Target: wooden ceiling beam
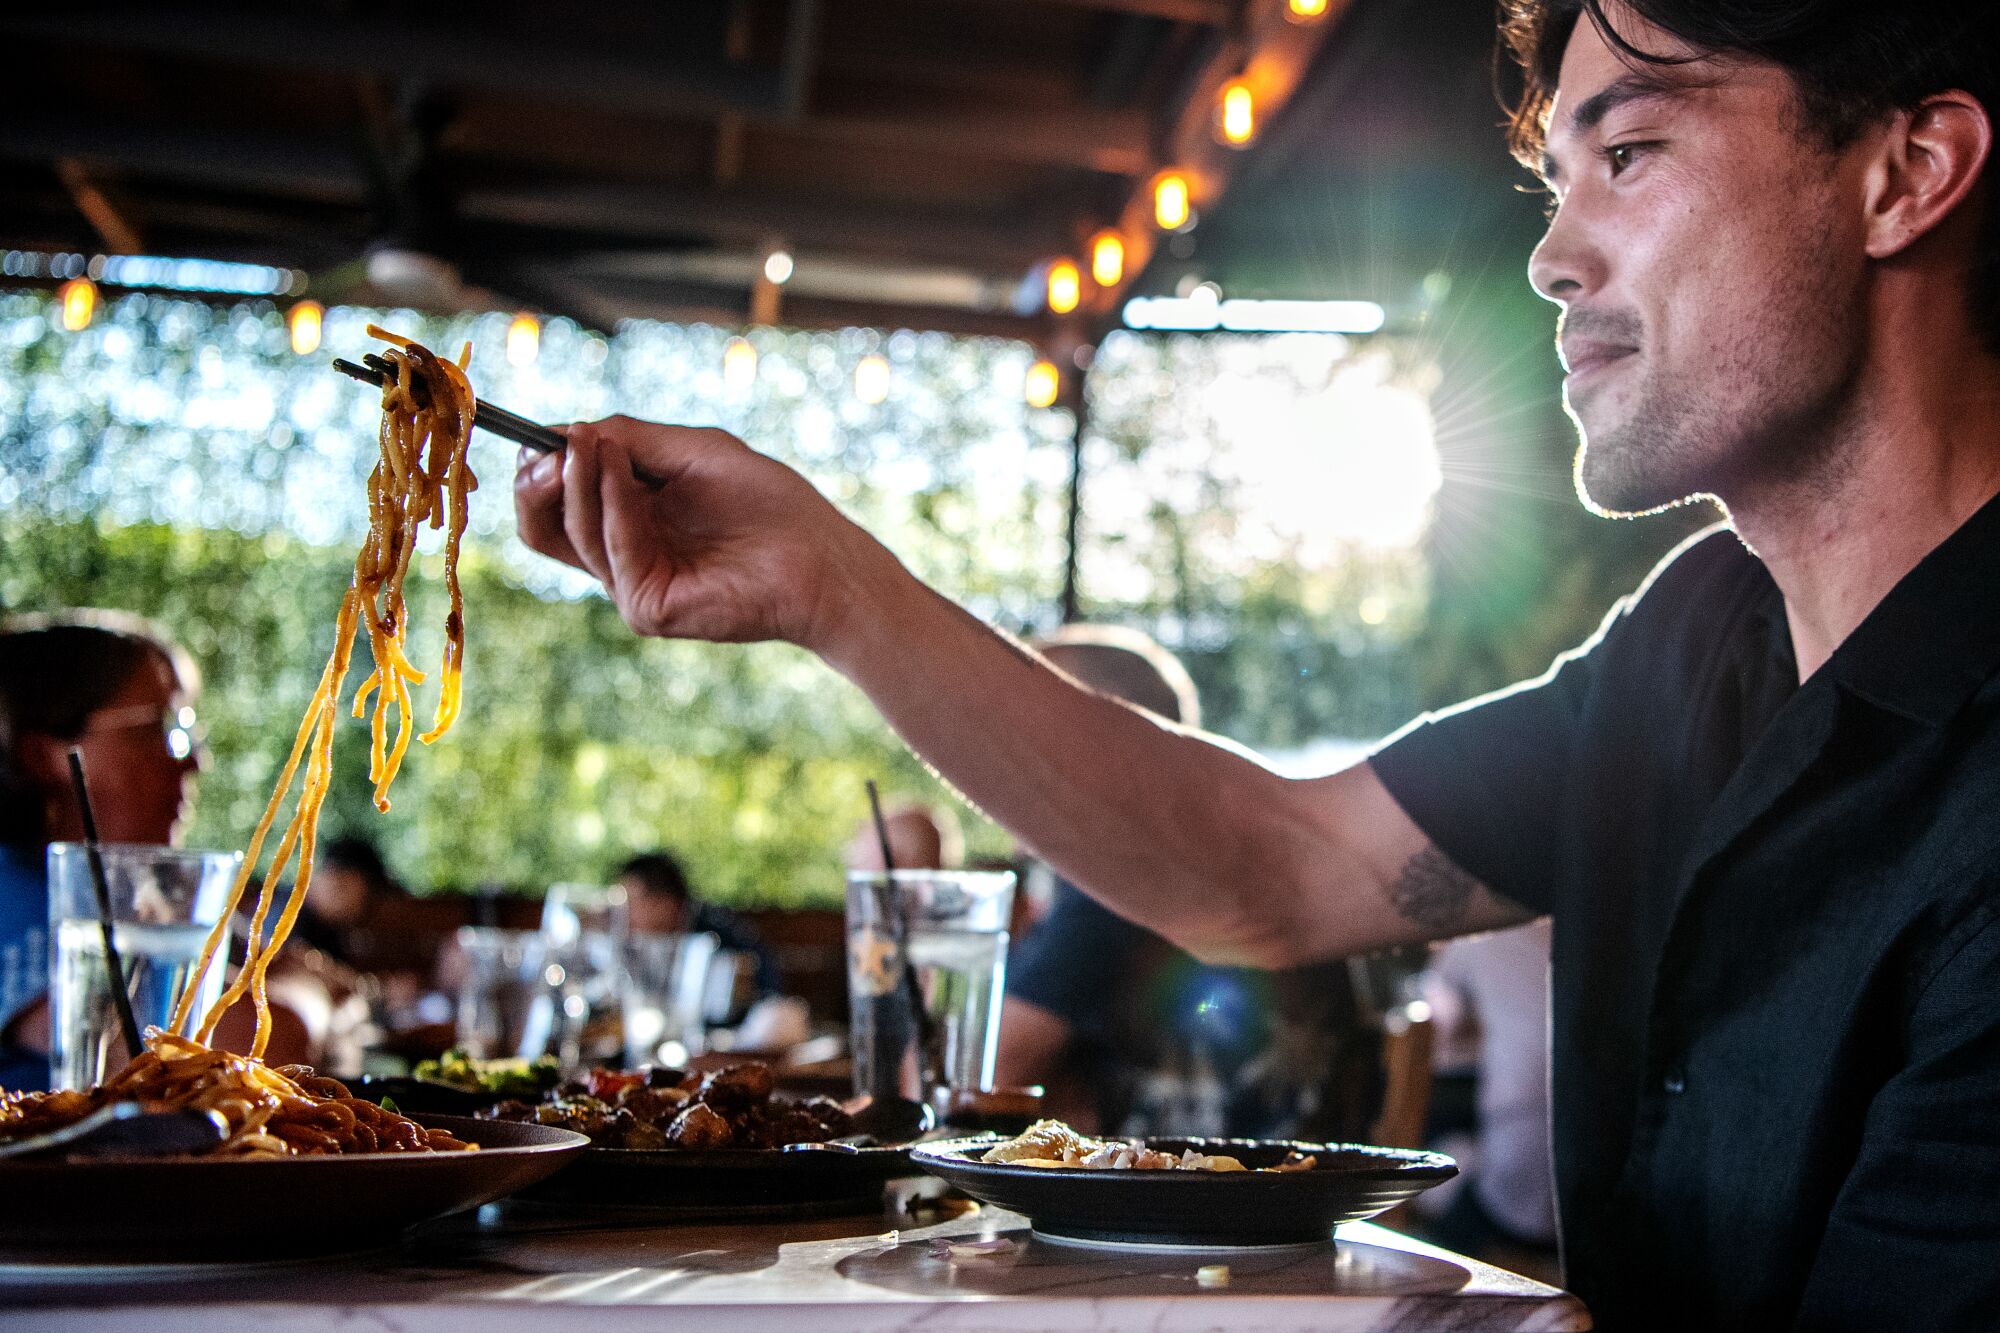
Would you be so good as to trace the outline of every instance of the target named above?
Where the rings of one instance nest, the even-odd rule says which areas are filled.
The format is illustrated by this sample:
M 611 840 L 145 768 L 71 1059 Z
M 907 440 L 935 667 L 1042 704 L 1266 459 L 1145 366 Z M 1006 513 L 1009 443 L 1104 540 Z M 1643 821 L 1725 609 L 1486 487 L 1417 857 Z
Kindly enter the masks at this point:
M 1193 23 L 1214 27 L 1224 27 L 1235 21 L 1238 10 L 1243 7 L 1243 0 L 1039 0 L 1044 4 Z
M 59 158 L 56 163 L 57 174 L 78 210 L 91 225 L 110 254 L 141 254 L 144 249 L 139 228 L 128 209 L 114 202 L 82 163 L 73 158 Z
M 719 51 L 707 59 L 652 54 L 629 43 L 581 41 L 552 26 L 546 34 L 495 27 L 483 29 L 419 17 L 422 7 L 398 6 L 361 16 L 336 14 L 308 6 L 254 6 L 238 3 L 167 6 L 149 3 L 79 3 L 9 7 L 0 13 L 0 32 L 44 42 L 65 42 L 229 62 L 495 88 L 519 96 L 622 110 L 715 112 L 733 110 L 790 118 L 803 111 L 818 20 L 819 0 L 789 0 L 786 38 L 779 66 L 762 68 L 732 66 Z

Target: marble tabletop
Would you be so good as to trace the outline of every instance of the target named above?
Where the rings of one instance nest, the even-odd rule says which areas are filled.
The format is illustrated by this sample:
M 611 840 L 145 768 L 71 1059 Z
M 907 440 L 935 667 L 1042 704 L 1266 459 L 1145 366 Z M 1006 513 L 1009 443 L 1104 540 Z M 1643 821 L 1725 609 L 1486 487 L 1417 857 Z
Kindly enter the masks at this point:
M 1361 1222 L 1340 1229 L 1334 1244 L 1253 1251 L 1163 1253 L 1058 1244 L 1033 1235 L 1022 1218 L 990 1207 L 928 1226 L 897 1226 L 893 1215 L 738 1223 L 659 1223 L 510 1203 L 434 1223 L 392 1250 L 307 1262 L 114 1268 L 0 1264 L 0 1327 L 118 1330 L 360 1330 L 475 1329 L 487 1333 L 554 1328 L 696 1330 L 706 1333 L 846 1333 L 850 1330 L 1144 1331 L 1148 1333 L 1423 1330 L 1584 1330 L 1591 1326 L 1581 1302 L 1558 1290 Z

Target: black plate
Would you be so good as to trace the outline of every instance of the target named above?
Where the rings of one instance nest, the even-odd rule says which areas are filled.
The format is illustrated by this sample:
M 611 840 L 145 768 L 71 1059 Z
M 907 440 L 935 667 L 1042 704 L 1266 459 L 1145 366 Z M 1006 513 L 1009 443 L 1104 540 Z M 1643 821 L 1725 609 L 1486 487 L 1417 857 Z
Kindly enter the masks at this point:
M 1206 1247 L 1325 1242 L 1337 1224 L 1371 1217 L 1458 1173 L 1454 1161 L 1438 1154 L 1360 1145 L 1253 1140 L 1152 1138 L 1142 1141 L 1150 1148 L 1178 1153 L 1186 1149 L 1234 1156 L 1251 1168 L 1276 1165 L 1291 1151 L 1313 1154 L 1319 1162 L 1312 1171 L 1223 1173 L 1169 1170 L 1103 1170 L 1031 1167 L 975 1160 L 998 1140 L 987 1136 L 922 1144 L 912 1152 L 913 1162 L 973 1197 L 1027 1216 L 1041 1235 L 1087 1241 Z
M 386 1097 L 392 1099 L 401 1113 L 409 1115 L 426 1114 L 469 1116 L 518 1094 L 468 1089 L 437 1081 L 406 1076 L 364 1076 L 341 1079 L 355 1097 L 379 1103 Z M 542 1093 L 536 1092 L 520 1098 L 531 1102 L 540 1100 Z
M 382 1153 L 289 1157 L 263 1160 L 200 1157 L 59 1162 L 0 1162 L 0 1261 L 89 1258 L 106 1262 L 243 1259 L 341 1251 L 391 1243 L 410 1225 L 498 1199 L 556 1172 L 588 1147 L 585 1136 L 549 1127 L 419 1114 L 415 1119 L 480 1145 L 478 1152 Z
M 648 1150 L 589 1148 L 569 1169 L 525 1192 L 524 1198 L 575 1205 L 639 1208 L 686 1217 L 747 1217 L 879 1207 L 886 1180 L 917 1174 L 908 1146 L 844 1150 L 801 1145 L 790 1149 Z

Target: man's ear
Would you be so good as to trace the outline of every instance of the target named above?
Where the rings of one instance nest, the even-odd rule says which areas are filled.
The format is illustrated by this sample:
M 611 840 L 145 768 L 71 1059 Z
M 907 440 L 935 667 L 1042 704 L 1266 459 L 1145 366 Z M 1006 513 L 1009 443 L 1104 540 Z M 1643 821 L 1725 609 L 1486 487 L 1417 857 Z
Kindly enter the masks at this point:
M 1887 129 L 1880 158 L 1870 169 L 1867 185 L 1867 252 L 1871 258 L 1885 259 L 1900 253 L 1936 228 L 1964 201 L 1980 180 L 1992 149 L 1993 125 L 1986 108 L 1970 94 L 1954 90 L 1927 97 L 1911 110 L 1896 113 Z

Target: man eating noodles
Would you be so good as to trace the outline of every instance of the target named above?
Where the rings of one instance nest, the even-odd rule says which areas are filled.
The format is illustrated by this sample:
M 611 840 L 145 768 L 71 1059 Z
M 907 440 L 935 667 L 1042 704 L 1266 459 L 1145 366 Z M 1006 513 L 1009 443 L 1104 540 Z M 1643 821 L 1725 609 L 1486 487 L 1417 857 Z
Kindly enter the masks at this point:
M 1504 32 L 1527 72 L 1514 146 L 1548 181 L 1553 211 L 1529 278 L 1560 310 L 1566 403 L 1581 432 L 1577 487 L 1593 510 L 1623 516 L 1711 496 L 1728 522 L 1678 548 L 1586 643 L 1532 682 L 1409 726 L 1365 763 L 1317 780 L 1285 780 L 1234 749 L 1092 694 L 927 589 L 795 474 L 722 433 L 615 419 L 571 428 L 565 456 L 526 463 L 516 481 L 521 532 L 536 549 L 591 571 L 639 633 L 720 640 L 783 639 L 809 648 L 862 688 L 910 744 L 1070 881 L 1205 958 L 1275 967 L 1554 917 L 1554 1148 L 1568 1278 L 1606 1328 L 1992 1328 L 2000 1315 L 2000 545 L 2000 208 L 1992 197 L 1993 108 L 2000 105 L 2000 5 L 1846 0 L 1512 0 Z

